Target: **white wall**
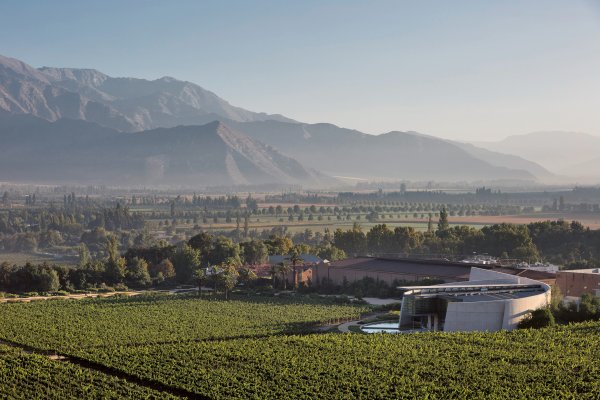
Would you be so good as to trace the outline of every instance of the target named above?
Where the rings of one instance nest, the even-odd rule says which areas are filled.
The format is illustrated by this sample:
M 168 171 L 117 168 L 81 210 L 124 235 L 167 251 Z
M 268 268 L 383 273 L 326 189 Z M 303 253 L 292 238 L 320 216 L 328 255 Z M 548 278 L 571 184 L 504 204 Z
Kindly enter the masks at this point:
M 502 329 L 511 330 L 516 328 L 520 320 L 527 315 L 528 311 L 540 308 L 549 304 L 550 298 L 550 286 L 546 284 L 531 279 L 473 267 L 470 274 L 470 281 L 509 280 L 521 284 L 542 284 L 546 292 L 522 298 L 490 301 L 449 303 L 446 315 L 444 331 L 494 331 Z

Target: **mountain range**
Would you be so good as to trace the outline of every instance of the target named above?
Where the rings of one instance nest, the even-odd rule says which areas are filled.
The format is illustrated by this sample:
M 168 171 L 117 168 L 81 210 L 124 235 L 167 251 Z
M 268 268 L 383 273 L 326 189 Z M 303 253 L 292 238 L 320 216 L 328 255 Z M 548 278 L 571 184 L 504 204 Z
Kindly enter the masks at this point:
M 526 134 L 510 136 L 500 141 L 494 142 L 481 142 L 476 144 L 481 147 L 498 152 L 514 154 L 535 162 L 558 175 L 574 177 L 585 180 L 590 179 L 597 182 L 600 169 L 600 137 L 580 132 L 550 131 L 542 131 Z
M 450 141 L 414 132 L 390 132 L 379 135 L 371 135 L 325 123 L 307 124 L 276 114 L 257 113 L 233 106 L 213 93 L 195 84 L 166 77 L 154 80 L 131 78 L 114 78 L 93 69 L 58 68 L 34 68 L 19 60 L 0 56 L 0 135 L 2 142 L 0 180 L 17 180 L 41 182 L 94 182 L 127 184 L 204 186 L 217 184 L 230 185 L 273 183 L 301 184 L 311 187 L 334 186 L 340 182 L 330 177 L 377 180 L 500 181 L 534 182 L 552 179 L 553 173 L 516 152 L 509 154 L 468 144 Z

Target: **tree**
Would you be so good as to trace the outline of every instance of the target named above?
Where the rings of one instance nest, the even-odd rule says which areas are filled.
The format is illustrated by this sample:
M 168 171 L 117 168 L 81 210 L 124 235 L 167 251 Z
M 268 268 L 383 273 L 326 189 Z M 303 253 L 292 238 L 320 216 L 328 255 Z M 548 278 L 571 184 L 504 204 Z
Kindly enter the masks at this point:
M 266 262 L 268 258 L 268 248 L 262 241 L 258 240 L 253 240 L 241 243 L 240 245 L 245 264 L 255 265 L 258 264 L 262 264 Z
M 265 240 L 264 243 L 267 247 L 269 255 L 280 255 L 287 254 L 290 250 L 293 245 L 292 241 L 289 237 L 285 236 L 281 236 L 271 235 L 268 240 Z
M 334 245 L 343 250 L 347 254 L 355 255 L 367 253 L 367 241 L 366 236 L 359 225 L 355 223 L 352 229 L 344 231 L 338 228 L 334 234 Z
M 439 237 L 445 237 L 447 232 L 449 228 L 448 215 L 448 213 L 445 207 L 444 207 L 440 210 L 439 214 L 438 229 L 437 233 Z
M 279 274 L 281 277 L 281 283 L 283 287 L 283 291 L 287 289 L 287 275 L 291 270 L 291 268 L 289 264 L 284 261 L 280 263 L 275 266 L 274 271 L 275 274 Z
M 189 283 L 193 278 L 194 271 L 200 266 L 201 262 L 200 251 L 186 244 L 184 244 L 174 253 L 172 262 L 176 273 L 176 280 L 181 283 Z
M 391 253 L 397 251 L 397 247 L 395 243 L 394 232 L 388 228 L 386 224 L 380 224 L 372 227 L 369 231 L 366 236 L 367 240 L 368 249 L 370 253 Z
M 204 268 L 199 268 L 194 271 L 193 276 L 197 284 L 199 292 L 199 294 L 200 298 L 202 295 L 202 286 L 205 281 L 206 281 L 207 277 L 207 270 Z
M 79 258 L 78 267 L 82 268 L 86 265 L 91 261 L 90 253 L 88 248 L 85 243 L 81 243 L 78 248 Z
M 110 262 L 116 262 L 119 257 L 119 245 L 116 236 L 112 235 L 111 235 L 106 238 L 106 251 L 109 263 Z
M 148 266 L 147 262 L 143 259 L 135 257 L 132 261 L 127 267 L 126 272 L 126 281 L 128 285 L 136 287 L 146 287 L 150 285 L 152 281 L 148 270 Z
M 239 274 L 235 266 L 231 265 L 225 265 L 225 264 L 221 266 L 214 269 L 215 272 L 209 276 L 210 279 L 214 284 L 217 289 L 224 291 L 225 295 L 225 299 L 228 299 L 228 293 L 236 286 Z
M 317 254 L 321 259 L 330 261 L 334 261 L 341 260 L 347 258 L 346 253 L 342 250 L 330 244 L 326 244 L 317 248 Z
M 203 262 L 208 266 L 209 255 L 212 249 L 214 237 L 208 233 L 202 232 L 192 237 L 188 242 L 188 245 L 195 249 L 200 251 L 200 257 Z
M 241 268 L 238 270 L 239 276 L 238 281 L 246 286 L 252 286 L 254 282 L 258 279 L 258 277 L 254 271 L 252 269 L 248 268 Z
M 149 271 L 152 277 L 157 277 L 160 273 L 164 281 L 175 277 L 176 275 L 175 269 L 173 263 L 168 259 L 163 259 L 159 264 L 153 264 L 149 267 Z
M 294 290 L 295 290 L 299 289 L 298 288 L 297 265 L 303 261 L 300 250 L 295 246 L 293 247 L 289 255 L 291 265 L 292 263 L 293 276 L 293 280 Z
M 103 274 L 105 282 L 112 285 L 123 283 L 127 273 L 127 263 L 125 258 L 120 257 L 115 260 L 110 260 L 106 261 Z
M 209 255 L 209 263 L 212 265 L 218 265 L 222 264 L 229 259 L 228 263 L 233 263 L 237 266 L 242 264 L 240 256 L 240 249 L 239 245 L 235 244 L 232 240 L 224 236 L 218 236 L 213 243 L 213 247 Z

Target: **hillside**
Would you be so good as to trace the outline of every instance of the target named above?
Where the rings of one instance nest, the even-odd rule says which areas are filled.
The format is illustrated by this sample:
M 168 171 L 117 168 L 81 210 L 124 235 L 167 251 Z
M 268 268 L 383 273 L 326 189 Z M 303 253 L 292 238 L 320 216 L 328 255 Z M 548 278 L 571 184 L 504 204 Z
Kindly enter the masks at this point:
M 85 180 L 91 177 L 128 182 L 144 175 L 147 183 L 164 179 L 172 183 L 188 181 L 231 183 L 253 183 L 271 181 L 293 183 L 322 181 L 291 158 L 329 175 L 372 180 L 503 181 L 532 181 L 550 178 L 551 174 L 538 165 L 518 157 L 494 153 L 478 148 L 412 132 L 392 132 L 375 136 L 325 123 L 313 124 L 300 123 L 281 116 L 253 112 L 233 106 L 213 93 L 197 85 L 167 77 L 154 80 L 131 78 L 115 78 L 93 69 L 57 68 L 44 67 L 36 69 L 18 60 L 0 56 L 0 109 L 12 114 L 27 114 L 71 127 L 73 122 L 59 122 L 64 118 L 91 122 L 118 132 L 137 132 L 160 129 L 140 136 L 119 136 L 119 141 L 127 141 L 128 153 L 124 154 L 82 131 L 89 126 L 92 133 L 100 127 L 89 125 L 78 125 L 75 144 L 58 141 L 63 147 L 87 156 L 72 163 L 97 162 L 94 167 L 84 165 L 76 171 L 68 170 L 60 177 Z M 197 127 L 217 120 L 236 131 L 205 145 L 195 134 Z M 27 131 L 16 145 L 20 154 L 36 156 L 37 143 L 23 141 L 31 134 Z M 83 137 L 90 139 L 86 144 L 95 146 L 95 152 L 88 157 L 89 149 L 75 147 Z M 12 165 L 7 165 L 6 176 L 30 176 L 26 170 L 11 172 Z M 54 126 L 48 130 L 54 135 L 70 135 L 69 128 L 64 133 Z M 172 135 L 178 142 L 171 143 L 163 139 L 162 135 Z M 128 168 L 118 173 L 109 173 L 119 165 Z M 51 169 L 38 172 L 43 175 L 55 172 Z M 167 132 L 159 128 L 179 128 Z M 180 126 L 194 126 L 188 131 Z M 7 128 L 0 125 L 0 134 Z
M 516 155 L 535 162 L 555 173 L 562 173 L 567 172 L 575 176 L 586 173 L 585 169 L 570 168 L 598 157 L 600 153 L 600 137 L 584 133 L 555 131 L 537 132 L 521 135 L 510 136 L 499 142 L 484 142 L 478 143 L 479 146 L 495 151 Z
M 485 160 L 476 157 L 455 144 L 436 138 L 409 132 L 392 132 L 376 136 L 353 130 L 341 128 L 331 124 L 306 124 L 275 121 L 242 122 L 231 122 L 235 127 L 252 137 L 276 147 L 286 154 L 297 159 L 304 164 L 313 166 L 330 175 L 377 179 L 444 180 L 454 181 L 507 179 L 518 180 L 535 180 L 535 176 L 526 170 L 493 165 Z
M 4 145 L 0 149 L 0 180 L 36 182 L 69 183 L 77 182 L 113 184 L 176 185 L 200 187 L 210 185 L 247 185 L 275 183 L 317 186 L 324 184 L 336 184 L 333 180 L 306 168 L 294 159 L 283 155 L 271 147 L 252 139 L 220 122 L 214 122 L 201 126 L 185 126 L 132 133 L 125 133 L 84 121 L 64 119 L 52 122 L 26 115 L 14 115 L 3 113 L 0 117 L 0 133 Z
M 36 69 L 21 61 L 0 55 L 0 109 L 14 113 L 26 113 L 52 121 L 62 118 L 80 119 L 96 123 L 122 131 L 138 131 L 161 127 L 171 127 L 179 125 L 199 125 L 221 118 L 239 121 L 253 121 L 269 119 L 288 121 L 293 121 L 282 116 L 257 113 L 233 106 L 213 93 L 193 83 L 181 81 L 168 77 L 152 80 L 129 78 L 114 78 L 92 69 L 54 68 L 45 67 Z

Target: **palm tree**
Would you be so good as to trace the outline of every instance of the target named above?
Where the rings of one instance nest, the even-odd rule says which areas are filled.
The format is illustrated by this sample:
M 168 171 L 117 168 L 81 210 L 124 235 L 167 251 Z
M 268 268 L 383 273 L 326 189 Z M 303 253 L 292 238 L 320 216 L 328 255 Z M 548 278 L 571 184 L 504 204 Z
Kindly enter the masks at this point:
M 298 250 L 295 248 L 293 248 L 289 255 L 290 257 L 290 261 L 292 264 L 293 270 L 293 274 L 294 290 L 298 289 L 298 283 L 296 267 L 298 263 L 303 261 Z
M 287 273 L 291 270 L 290 266 L 284 261 L 280 262 L 282 263 L 277 264 L 276 268 L 276 272 L 277 272 L 282 275 L 281 276 L 283 284 L 283 290 L 287 290 L 287 281 L 286 277 Z

